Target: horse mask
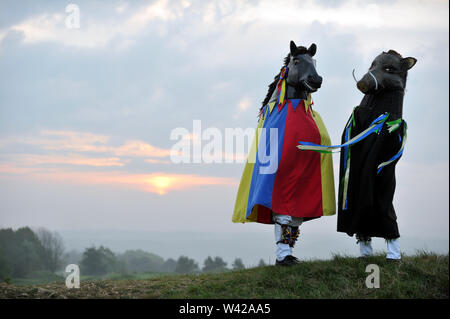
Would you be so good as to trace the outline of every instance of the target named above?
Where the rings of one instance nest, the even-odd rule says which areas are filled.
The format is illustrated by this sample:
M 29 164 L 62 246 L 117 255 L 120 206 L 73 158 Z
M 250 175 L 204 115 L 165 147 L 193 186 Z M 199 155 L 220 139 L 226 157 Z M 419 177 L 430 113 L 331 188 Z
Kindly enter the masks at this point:
M 377 93 L 384 90 L 404 90 L 406 86 L 407 71 L 413 67 L 416 64 L 417 60 L 412 57 L 402 58 L 400 54 L 393 50 L 381 53 L 373 61 L 367 73 L 357 83 L 357 87 L 363 94 L 370 94 Z
M 322 77 L 317 74 L 315 61 L 312 57 L 315 55 L 317 48 L 314 43 L 307 49 L 304 47 L 297 47 L 295 43 L 291 40 L 290 45 L 290 51 L 289 62 L 287 66 L 288 70 L 288 73 L 286 81 L 288 85 L 292 86 L 302 91 L 311 92 L 309 93 L 316 92 L 321 87 L 322 81 Z

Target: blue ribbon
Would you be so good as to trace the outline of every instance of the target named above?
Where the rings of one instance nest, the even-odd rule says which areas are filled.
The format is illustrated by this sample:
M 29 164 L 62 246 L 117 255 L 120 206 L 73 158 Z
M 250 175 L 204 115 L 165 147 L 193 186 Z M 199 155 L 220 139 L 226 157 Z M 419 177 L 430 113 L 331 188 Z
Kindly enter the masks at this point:
M 384 124 L 385 121 L 389 115 L 390 114 L 386 113 L 381 115 L 370 124 L 369 127 L 373 125 L 374 125 L 371 129 L 366 132 L 356 139 L 349 143 L 345 143 L 340 145 L 331 145 L 331 146 L 316 144 L 311 142 L 307 142 L 299 141 L 299 145 L 310 146 L 325 148 L 345 148 L 354 144 L 362 140 L 371 134 L 378 131 L 379 132 Z

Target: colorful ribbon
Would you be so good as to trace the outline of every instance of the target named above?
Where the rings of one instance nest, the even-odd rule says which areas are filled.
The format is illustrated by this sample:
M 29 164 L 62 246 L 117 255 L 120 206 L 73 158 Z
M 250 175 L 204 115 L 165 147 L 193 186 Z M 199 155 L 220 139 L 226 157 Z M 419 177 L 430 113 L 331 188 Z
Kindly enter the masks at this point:
M 299 145 L 296 147 L 302 150 L 310 150 L 322 153 L 333 153 L 333 151 L 339 152 L 342 147 L 344 150 L 344 175 L 341 181 L 342 189 L 342 200 L 343 210 L 347 210 L 347 198 L 350 169 L 350 146 L 361 141 L 374 132 L 378 134 L 386 123 L 389 133 L 396 131 L 400 126 L 403 121 L 405 123 L 404 128 L 402 144 L 398 153 L 387 161 L 380 164 L 377 168 L 377 174 L 379 174 L 383 168 L 390 164 L 402 156 L 406 144 L 407 134 L 407 125 L 402 119 L 386 122 L 387 118 L 389 117 L 389 113 L 382 114 L 370 124 L 368 128 L 351 139 L 350 140 L 351 130 L 355 125 L 354 112 L 353 112 L 345 128 L 344 143 L 340 145 L 329 146 L 325 145 L 320 145 L 308 142 L 299 141 Z M 399 137 L 401 139 L 400 134 Z
M 349 180 L 350 164 L 350 148 L 348 147 L 344 147 L 344 175 L 342 180 L 341 183 L 343 186 L 343 199 L 342 201 L 343 205 L 343 209 L 346 210 L 347 208 L 347 202 L 348 184 Z M 351 129 L 356 123 L 355 124 L 354 113 L 354 109 L 351 116 L 346 126 L 345 133 L 344 141 L 345 143 L 349 141 L 351 134 Z
M 377 174 L 379 174 L 383 168 L 401 157 L 403 153 L 406 144 L 407 136 L 407 125 L 405 121 L 404 123 L 403 136 L 402 144 L 400 150 L 398 150 L 400 151 L 387 161 L 382 163 L 378 166 Z M 389 130 L 390 133 L 396 130 L 400 125 L 402 121 L 403 120 L 399 119 L 397 120 L 392 122 L 388 122 Z M 401 137 L 399 134 L 399 138 L 401 139 Z M 393 122 L 397 122 L 398 123 L 393 123 Z
M 280 73 L 280 78 L 277 85 L 278 101 L 277 99 L 278 111 L 280 112 L 286 102 L 286 79 L 288 71 L 288 67 L 286 66 L 284 67 L 283 67 Z
M 368 128 L 351 139 L 346 141 L 344 144 L 338 145 L 323 145 L 307 142 L 299 141 L 299 145 L 296 146 L 301 150 L 311 150 L 323 153 L 333 153 L 333 151 L 340 152 L 340 149 L 347 147 L 359 142 L 364 139 L 369 135 L 375 132 L 379 133 L 381 129 L 389 115 L 389 112 L 381 115 L 376 119 L 372 122 Z M 346 133 L 346 137 L 351 135 Z M 354 121 L 354 119 L 350 121 L 348 122 Z M 353 113 L 352 116 L 353 119 Z

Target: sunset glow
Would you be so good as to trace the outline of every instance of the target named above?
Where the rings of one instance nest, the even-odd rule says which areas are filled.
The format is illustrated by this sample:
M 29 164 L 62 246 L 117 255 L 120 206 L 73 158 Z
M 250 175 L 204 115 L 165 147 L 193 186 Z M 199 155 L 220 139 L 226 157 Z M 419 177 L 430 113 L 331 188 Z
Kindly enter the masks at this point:
M 166 176 L 155 176 L 148 179 L 147 182 L 156 189 L 156 192 L 161 195 L 165 194 L 173 182 L 173 181 L 170 177 Z

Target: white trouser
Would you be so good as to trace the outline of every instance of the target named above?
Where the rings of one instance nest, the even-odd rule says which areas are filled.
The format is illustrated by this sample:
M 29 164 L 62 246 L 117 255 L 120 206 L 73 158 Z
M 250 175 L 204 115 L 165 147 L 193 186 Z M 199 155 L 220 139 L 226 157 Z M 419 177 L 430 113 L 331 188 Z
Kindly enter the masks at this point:
M 399 242 L 399 238 L 395 238 L 397 239 L 386 240 L 387 242 L 388 254 L 387 252 L 386 258 L 390 259 L 394 259 L 398 260 L 401 259 L 400 247 Z
M 395 238 L 397 239 L 386 240 L 387 244 L 388 254 L 387 252 L 386 258 L 391 259 L 401 259 L 400 247 L 399 242 L 399 238 Z M 373 254 L 373 250 L 371 245 L 371 241 L 365 242 L 361 241 L 359 242 L 360 248 L 360 252 L 362 257 L 372 256 Z
M 281 240 L 282 229 L 280 224 L 292 226 L 296 227 L 301 225 L 303 221 L 303 218 L 296 217 L 292 217 L 288 215 L 273 214 L 272 220 L 275 222 L 275 243 Z M 278 243 L 277 245 L 276 252 L 277 260 L 281 261 L 287 256 L 292 254 L 292 249 L 288 244 Z
M 359 243 L 360 249 L 360 253 L 362 257 L 366 257 L 374 255 L 373 254 L 373 250 L 371 245 L 371 241 L 363 242 L 365 241 L 360 241 Z

